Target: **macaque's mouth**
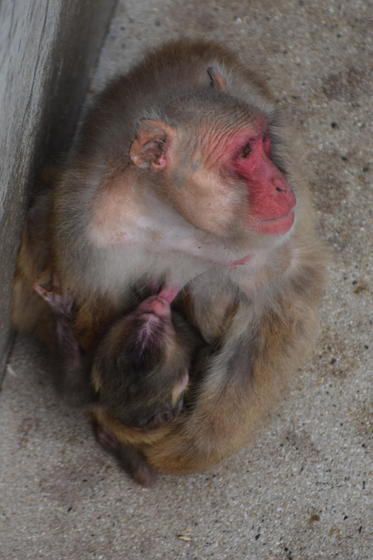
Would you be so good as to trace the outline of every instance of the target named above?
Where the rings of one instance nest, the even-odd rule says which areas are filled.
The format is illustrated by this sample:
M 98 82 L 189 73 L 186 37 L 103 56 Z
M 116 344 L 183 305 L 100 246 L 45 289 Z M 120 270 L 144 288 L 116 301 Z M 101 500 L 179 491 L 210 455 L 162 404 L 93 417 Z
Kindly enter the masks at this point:
M 283 215 L 279 217 L 271 218 L 258 218 L 258 221 L 262 223 L 276 223 L 280 221 L 286 220 L 286 219 L 291 217 L 294 218 L 294 208 L 290 210 L 290 211 Z
M 295 217 L 294 208 L 292 210 L 280 217 L 276 218 L 264 218 L 262 219 L 256 218 L 254 223 L 252 225 L 253 230 L 259 233 L 277 235 L 285 234 L 290 230 L 294 223 Z
M 168 323 L 167 319 L 159 316 L 151 312 L 145 311 L 138 317 L 138 322 L 135 328 L 136 336 L 136 340 L 142 352 L 147 348 L 148 349 L 157 345 L 161 345 Z
M 168 301 L 164 298 L 159 296 L 150 297 L 139 305 L 138 310 L 141 314 L 141 316 L 147 316 L 150 321 L 153 317 L 162 318 L 166 318 L 170 317 L 170 305 Z

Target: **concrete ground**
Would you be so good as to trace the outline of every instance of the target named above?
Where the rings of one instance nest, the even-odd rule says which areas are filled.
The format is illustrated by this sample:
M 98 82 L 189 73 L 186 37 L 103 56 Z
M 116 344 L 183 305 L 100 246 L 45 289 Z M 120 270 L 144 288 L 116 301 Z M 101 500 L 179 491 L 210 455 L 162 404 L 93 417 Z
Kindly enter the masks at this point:
M 125 477 L 113 460 L 96 446 L 83 413 L 67 407 L 58 398 L 51 387 L 45 358 L 33 343 L 20 337 L 11 357 L 0 400 L 1 450 L 0 558 L 6 560 L 130 560 L 151 559 L 346 560 L 367 560 L 373 557 L 373 549 L 369 547 L 369 517 L 368 454 L 369 408 L 368 379 L 372 364 L 369 271 L 369 216 L 368 181 L 371 176 L 370 143 L 372 137 L 370 73 L 372 69 L 372 3 L 366 0 L 293 1 L 289 0 L 226 0 L 216 1 L 154 0 L 150 2 L 120 1 L 102 54 L 92 90 L 100 89 L 106 78 L 127 69 L 147 47 L 184 34 L 217 39 L 238 50 L 249 65 L 253 63 L 266 75 L 280 105 L 289 105 L 304 135 L 312 174 L 312 186 L 322 234 L 332 249 L 329 284 L 323 307 L 321 336 L 312 359 L 294 379 L 291 392 L 275 413 L 271 424 L 262 431 L 256 444 L 207 473 L 185 477 L 163 476 L 155 489 L 140 489 Z

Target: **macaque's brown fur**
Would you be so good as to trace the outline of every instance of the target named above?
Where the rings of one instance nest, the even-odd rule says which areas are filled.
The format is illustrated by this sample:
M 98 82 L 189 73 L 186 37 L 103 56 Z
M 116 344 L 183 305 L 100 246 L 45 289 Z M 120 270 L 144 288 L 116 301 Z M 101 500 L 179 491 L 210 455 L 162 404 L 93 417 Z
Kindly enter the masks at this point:
M 57 186 L 53 206 L 53 262 L 63 290 L 73 294 L 78 306 L 76 326 L 89 350 L 100 339 L 102 326 L 128 311 L 136 287 L 166 282 L 181 291 L 173 306 L 199 331 L 206 344 L 195 370 L 188 407 L 174 421 L 148 432 L 132 430 L 119 422 L 106 407 L 93 406 L 94 418 L 120 444 L 134 446 L 153 468 L 164 472 L 185 473 L 207 468 L 242 446 L 252 437 L 279 395 L 285 390 L 289 375 L 302 363 L 311 346 L 317 323 L 317 312 L 323 288 L 324 252 L 315 232 L 313 210 L 310 203 L 298 141 L 290 127 L 274 111 L 272 101 L 256 78 L 239 63 L 236 57 L 218 44 L 181 40 L 157 50 L 125 76 L 114 80 L 99 97 L 83 125 L 79 142 Z
M 55 321 L 49 307 L 35 291 L 33 287 L 35 283 L 50 283 L 52 279 L 50 222 L 52 217 L 51 210 L 52 197 L 50 193 L 46 192 L 39 195 L 32 205 L 27 215 L 18 256 L 16 273 L 13 291 L 13 297 L 12 318 L 13 324 L 18 330 L 32 332 L 40 339 L 47 342 L 52 349 L 56 343 L 55 334 Z
M 48 240 L 49 234 L 50 196 L 46 192 L 36 199 L 28 212 L 18 260 L 18 267 L 14 289 L 13 322 L 19 329 L 33 332 L 38 338 L 47 343 L 54 356 L 62 366 L 56 379 L 64 392 L 74 392 L 73 401 L 87 404 L 93 400 L 96 406 L 104 404 L 112 411 L 116 408 L 116 415 L 127 425 L 144 429 L 151 423 L 153 427 L 176 415 L 181 408 L 183 395 L 189 383 L 190 371 L 194 356 L 202 342 L 195 331 L 175 311 L 171 314 L 170 303 L 161 296 L 152 295 L 133 305 L 132 311 L 114 320 L 101 336 L 96 348 L 87 354 L 82 347 L 85 337 L 75 329 L 75 317 L 77 310 L 70 294 L 63 294 L 53 268 Z M 142 329 L 145 336 L 137 341 Z M 44 320 L 38 323 L 36 313 Z

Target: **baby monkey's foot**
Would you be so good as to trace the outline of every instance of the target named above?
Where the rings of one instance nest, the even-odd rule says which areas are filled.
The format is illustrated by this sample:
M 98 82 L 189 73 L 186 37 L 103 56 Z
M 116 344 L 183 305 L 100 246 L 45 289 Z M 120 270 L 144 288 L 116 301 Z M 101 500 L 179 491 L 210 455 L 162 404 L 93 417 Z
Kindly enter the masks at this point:
M 158 474 L 146 461 L 145 457 L 137 450 L 133 447 L 120 443 L 116 436 L 104 426 L 95 420 L 93 426 L 95 437 L 102 447 L 116 458 L 120 465 L 133 480 L 139 484 L 146 487 L 152 486 L 156 482 Z
M 69 294 L 65 293 L 65 294 L 58 293 L 54 288 L 44 284 L 36 283 L 33 287 L 36 293 L 38 293 L 50 307 L 54 313 L 58 316 L 64 316 L 70 319 L 73 313 L 74 301 L 73 297 Z

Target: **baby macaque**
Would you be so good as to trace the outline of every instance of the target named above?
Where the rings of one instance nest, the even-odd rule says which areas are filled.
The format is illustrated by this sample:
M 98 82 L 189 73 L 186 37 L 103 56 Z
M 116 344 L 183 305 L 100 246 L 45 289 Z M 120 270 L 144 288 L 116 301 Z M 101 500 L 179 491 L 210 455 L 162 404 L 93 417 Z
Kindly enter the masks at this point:
M 197 336 L 176 313 L 171 313 L 170 304 L 158 295 L 147 298 L 131 313 L 116 321 L 100 343 L 94 358 L 92 373 L 92 381 L 100 404 L 108 409 L 113 416 L 128 426 L 149 429 L 155 428 L 174 419 L 183 407 L 183 395 L 188 385 L 192 358 L 197 347 Z
M 91 407 L 95 418 L 95 411 L 106 412 L 124 429 L 129 428 L 128 432 L 127 445 L 121 445 L 111 433 L 96 421 L 95 430 L 97 439 L 109 452 L 113 453 L 130 476 L 139 483 L 148 486 L 154 481 L 157 472 L 146 463 L 143 456 L 136 448 L 140 442 L 153 441 L 154 430 L 173 422 L 183 410 L 185 393 L 189 384 L 194 359 L 201 342 L 195 331 L 174 311 L 171 316 L 170 303 L 159 294 L 147 298 L 133 311 L 115 323 L 100 343 L 94 359 L 92 370 L 92 380 L 96 395 L 96 401 Z
M 60 370 L 60 386 L 70 398 L 85 401 L 89 408 L 108 410 L 113 417 L 124 425 L 138 431 L 137 440 L 149 438 L 146 433 L 174 420 L 182 411 L 184 403 L 183 398 L 188 386 L 192 361 L 200 342 L 196 332 L 175 312 L 171 313 L 170 305 L 175 292 L 167 286 L 156 295 L 149 296 L 132 311 L 112 324 L 102 338 L 91 359 L 80 347 L 74 329 L 74 300 L 67 294 L 59 294 L 55 278 L 53 290 L 37 283 L 33 288 L 48 304 L 55 319 L 57 345 L 55 349 L 62 363 Z M 119 459 L 122 466 L 136 481 L 144 485 L 152 484 L 156 472 L 146 465 L 142 455 L 129 446 L 117 447 L 113 439 L 107 431 L 95 423 L 95 431 L 98 441 Z

